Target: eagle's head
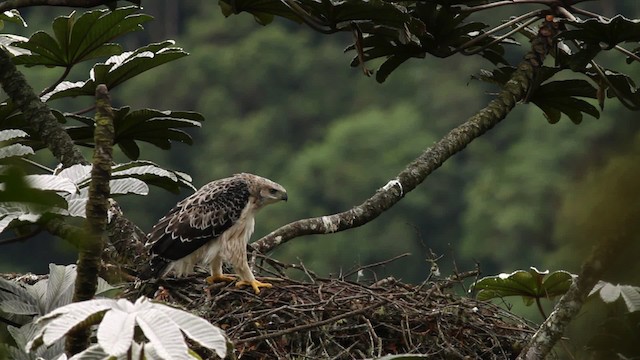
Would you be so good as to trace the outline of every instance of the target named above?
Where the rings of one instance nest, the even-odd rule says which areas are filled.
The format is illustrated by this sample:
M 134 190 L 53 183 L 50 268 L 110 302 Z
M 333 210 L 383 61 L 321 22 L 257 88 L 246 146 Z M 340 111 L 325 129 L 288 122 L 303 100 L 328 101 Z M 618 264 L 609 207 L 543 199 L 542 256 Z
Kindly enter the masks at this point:
M 256 175 L 244 173 L 238 175 L 244 177 L 250 184 L 250 194 L 255 197 L 257 206 L 260 207 L 278 202 L 282 200 L 287 201 L 288 197 L 286 190 L 283 186 L 268 179 Z

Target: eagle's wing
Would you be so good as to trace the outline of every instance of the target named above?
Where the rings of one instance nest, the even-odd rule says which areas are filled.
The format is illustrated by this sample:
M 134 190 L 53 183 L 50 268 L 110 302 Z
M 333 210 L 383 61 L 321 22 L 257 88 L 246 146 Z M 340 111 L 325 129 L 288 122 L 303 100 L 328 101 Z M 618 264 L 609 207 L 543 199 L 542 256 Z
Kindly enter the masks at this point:
M 240 178 L 228 178 L 209 183 L 190 196 L 179 203 L 153 227 L 149 235 L 148 243 L 150 247 L 151 257 L 149 267 L 141 272 L 140 277 L 144 279 L 161 275 L 164 270 L 171 261 L 178 260 L 192 253 L 210 241 L 214 241 L 237 221 L 248 202 L 250 194 L 247 182 Z

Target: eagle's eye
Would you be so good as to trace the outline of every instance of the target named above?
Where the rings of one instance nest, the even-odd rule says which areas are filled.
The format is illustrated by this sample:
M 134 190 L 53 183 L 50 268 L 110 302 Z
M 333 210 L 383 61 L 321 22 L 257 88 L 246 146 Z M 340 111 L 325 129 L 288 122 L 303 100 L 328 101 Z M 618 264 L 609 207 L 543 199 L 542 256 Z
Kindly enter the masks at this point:
M 278 191 L 277 189 L 271 188 L 270 190 L 269 188 L 269 193 L 273 195 L 277 193 Z

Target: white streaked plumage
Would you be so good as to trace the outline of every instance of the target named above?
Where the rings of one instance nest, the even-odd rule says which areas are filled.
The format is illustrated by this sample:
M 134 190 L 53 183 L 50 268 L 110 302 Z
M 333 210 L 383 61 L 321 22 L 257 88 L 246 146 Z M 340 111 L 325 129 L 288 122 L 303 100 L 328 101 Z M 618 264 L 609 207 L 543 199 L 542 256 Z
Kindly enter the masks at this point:
M 260 287 L 270 287 L 270 285 L 256 281 L 247 263 L 246 246 L 254 230 L 256 212 L 266 205 L 287 199 L 286 190 L 280 185 L 268 179 L 253 174 L 244 173 L 214 181 L 204 186 L 187 198 L 180 202 L 154 226 L 150 233 L 147 245 L 150 253 L 149 265 L 138 275 L 143 279 L 162 276 L 172 270 L 179 276 L 192 273 L 196 264 L 208 264 L 211 268 L 210 282 L 221 280 L 227 281 L 233 279 L 222 275 L 222 262 L 229 262 L 239 276 L 238 286 L 251 285 L 257 294 Z

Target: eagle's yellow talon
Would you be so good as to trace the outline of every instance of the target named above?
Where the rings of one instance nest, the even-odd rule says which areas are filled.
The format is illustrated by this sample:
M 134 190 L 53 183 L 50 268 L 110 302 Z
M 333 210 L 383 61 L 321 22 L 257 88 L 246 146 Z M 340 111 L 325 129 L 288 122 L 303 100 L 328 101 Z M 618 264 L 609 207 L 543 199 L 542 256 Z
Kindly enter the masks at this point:
M 259 288 L 262 287 L 267 288 L 271 288 L 273 284 L 267 283 L 263 283 L 256 280 L 250 281 L 241 280 L 236 283 L 236 287 L 241 287 L 246 285 L 250 285 L 253 289 L 255 293 L 255 294 L 259 294 L 260 292 Z
M 206 278 L 206 281 L 208 284 L 212 284 L 216 282 L 232 282 L 236 280 L 236 278 L 232 276 L 222 275 L 213 275 Z

